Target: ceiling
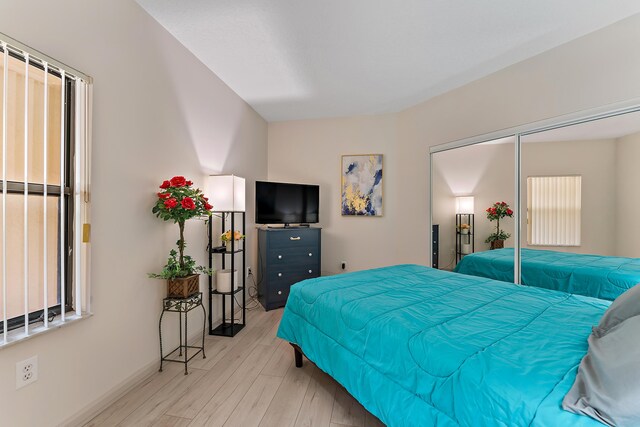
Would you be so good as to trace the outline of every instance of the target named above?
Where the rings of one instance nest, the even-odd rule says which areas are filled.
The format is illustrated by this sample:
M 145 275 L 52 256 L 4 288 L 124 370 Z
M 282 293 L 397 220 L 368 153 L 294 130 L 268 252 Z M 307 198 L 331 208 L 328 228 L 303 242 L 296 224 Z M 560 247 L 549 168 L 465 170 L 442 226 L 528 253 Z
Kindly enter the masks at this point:
M 136 0 L 139 4 L 241 97 L 268 121 L 374 114 L 401 110 L 640 12 L 640 1 L 636 0 L 473 0 L 376 0 Z

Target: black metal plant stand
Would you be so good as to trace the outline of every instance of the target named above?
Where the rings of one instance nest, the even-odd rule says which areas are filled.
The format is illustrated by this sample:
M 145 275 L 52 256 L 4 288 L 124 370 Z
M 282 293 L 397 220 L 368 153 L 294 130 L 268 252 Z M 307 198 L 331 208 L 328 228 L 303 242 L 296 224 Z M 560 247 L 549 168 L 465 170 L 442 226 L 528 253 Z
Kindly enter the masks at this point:
M 456 214 L 456 264 L 467 254 L 475 252 L 474 233 L 475 229 L 474 222 L 474 214 Z M 467 244 L 471 245 L 471 252 L 465 254 L 462 250 L 463 244 Z M 463 234 L 461 231 L 461 224 L 468 224 L 470 227 L 467 233 Z
M 238 267 L 236 261 L 236 255 L 241 254 L 242 264 L 239 272 L 242 279 L 242 285 L 234 290 L 233 272 L 231 275 L 231 292 L 220 292 L 213 288 L 213 277 L 209 275 L 209 334 L 219 336 L 234 337 L 246 324 L 246 279 L 245 272 L 246 258 L 245 245 L 242 250 L 236 247 L 237 243 L 233 237 L 236 225 L 236 215 L 241 216 L 242 227 L 241 232 L 244 236 L 246 224 L 245 212 L 218 212 L 222 214 L 222 234 L 226 231 L 225 227 L 228 219 L 232 237 L 230 241 L 230 251 L 220 252 L 214 252 L 212 248 L 213 230 L 212 222 L 210 219 L 208 224 L 209 244 L 209 268 L 213 269 L 213 256 L 216 254 L 222 257 L 221 265 L 224 270 L 227 264 L 227 257 L 229 257 L 229 266 L 232 272 Z M 212 302 L 215 295 L 221 295 L 221 305 L 222 323 L 213 328 Z M 234 299 L 237 303 L 236 295 L 240 293 L 242 294 L 241 312 L 242 311 L 241 321 L 238 323 L 235 318 L 236 313 Z M 230 319 L 227 323 L 226 316 L 226 301 L 228 296 L 230 300 Z
M 163 299 L 163 309 L 159 321 L 159 335 L 161 360 L 159 372 L 163 371 L 163 362 L 173 362 L 184 363 L 185 375 L 188 374 L 187 366 L 189 361 L 202 351 L 203 358 L 206 358 L 204 347 L 204 343 L 206 323 L 206 312 L 202 302 L 202 291 L 185 298 L 167 298 Z M 179 346 L 175 349 L 165 356 L 163 352 L 162 329 L 162 320 L 166 312 L 177 312 L 179 324 Z M 202 346 L 188 346 L 188 312 L 198 307 L 202 307 L 203 316 Z M 188 349 L 197 349 L 197 351 L 188 358 Z M 174 359 L 170 358 L 176 351 L 181 359 Z M 182 313 L 184 316 L 184 336 L 182 332 Z

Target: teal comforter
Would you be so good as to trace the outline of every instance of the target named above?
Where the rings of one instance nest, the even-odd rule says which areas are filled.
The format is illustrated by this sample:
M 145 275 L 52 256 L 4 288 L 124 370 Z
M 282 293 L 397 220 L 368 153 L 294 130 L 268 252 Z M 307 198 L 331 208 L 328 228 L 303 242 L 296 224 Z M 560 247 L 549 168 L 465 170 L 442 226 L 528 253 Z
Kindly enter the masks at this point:
M 573 383 L 578 365 L 587 350 L 587 337 L 609 304 L 605 301 L 536 288 L 527 287 L 442 271 L 415 265 L 402 265 L 384 268 L 307 280 L 292 286 L 278 332 L 279 337 L 300 346 L 305 354 L 321 369 L 333 377 L 372 413 L 389 426 L 595 426 L 600 424 L 589 418 L 562 411 L 560 402 Z
M 640 282 L 640 259 L 559 252 L 543 250 L 522 249 L 521 258 L 521 283 L 525 285 L 539 287 L 598 298 L 612 300 Z M 513 282 L 513 270 L 514 250 L 510 248 L 467 254 L 453 270 L 463 274 L 490 278 L 503 281 Z

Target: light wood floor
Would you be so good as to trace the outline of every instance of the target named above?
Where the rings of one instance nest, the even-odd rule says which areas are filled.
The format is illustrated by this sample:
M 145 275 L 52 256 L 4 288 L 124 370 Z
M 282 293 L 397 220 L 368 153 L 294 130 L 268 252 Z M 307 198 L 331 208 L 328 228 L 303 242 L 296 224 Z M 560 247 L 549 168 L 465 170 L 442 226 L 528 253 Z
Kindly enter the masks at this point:
M 164 372 L 155 374 L 129 392 L 89 422 L 85 426 L 200 426 L 283 427 L 287 426 L 324 427 L 378 427 L 384 425 L 369 413 L 334 380 L 306 359 L 303 368 L 294 368 L 292 347 L 275 336 L 283 309 L 266 312 L 259 308 L 247 315 L 247 325 L 235 338 L 209 337 L 205 338 L 206 360 L 197 355 L 189 364 L 189 375 L 185 376 L 182 363 L 166 363 Z

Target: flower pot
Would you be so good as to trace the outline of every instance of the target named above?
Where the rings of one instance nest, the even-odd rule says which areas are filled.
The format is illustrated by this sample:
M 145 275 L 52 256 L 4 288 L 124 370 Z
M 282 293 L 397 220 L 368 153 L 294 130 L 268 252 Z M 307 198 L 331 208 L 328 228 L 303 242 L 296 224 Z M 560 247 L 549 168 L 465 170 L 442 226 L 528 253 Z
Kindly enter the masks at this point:
M 241 245 L 239 240 L 238 240 L 234 242 L 234 246 L 232 250 L 237 251 L 241 249 L 240 245 Z M 231 242 L 226 242 L 225 244 L 226 252 L 232 252 Z
M 232 282 L 233 284 L 233 291 L 237 290 L 238 286 L 237 274 L 237 270 L 235 268 L 233 271 L 230 269 L 225 269 L 223 270 L 218 270 L 216 273 L 216 290 L 219 292 L 229 293 L 232 289 Z
M 461 229 L 461 231 L 460 231 L 462 235 L 466 235 L 469 234 L 469 229 Z
M 490 242 L 490 249 L 492 250 L 497 249 L 504 248 L 504 240 L 493 240 L 495 241 Z
M 199 275 L 195 274 L 186 277 L 171 279 L 167 279 L 167 298 L 186 298 L 198 292 L 199 290 Z

